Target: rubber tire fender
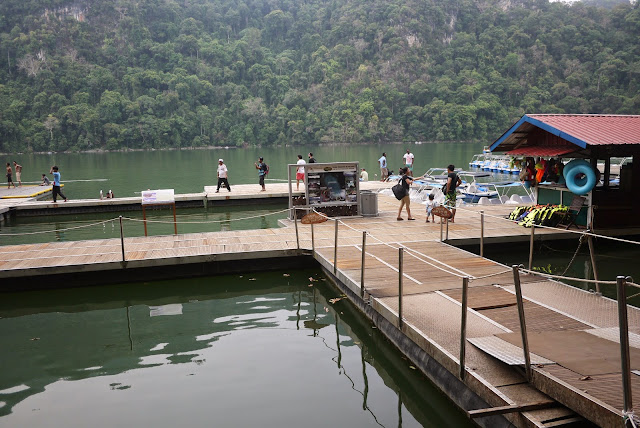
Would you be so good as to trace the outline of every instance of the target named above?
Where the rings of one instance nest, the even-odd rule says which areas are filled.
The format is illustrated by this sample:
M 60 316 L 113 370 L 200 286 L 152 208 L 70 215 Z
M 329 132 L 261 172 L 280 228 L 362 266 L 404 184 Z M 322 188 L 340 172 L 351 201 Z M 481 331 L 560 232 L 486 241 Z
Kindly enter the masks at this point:
M 595 186 L 597 181 L 596 178 L 596 174 L 590 164 L 584 165 L 582 163 L 571 168 L 565 177 L 566 179 L 566 185 L 569 190 L 576 195 L 584 195 L 591 191 Z M 577 179 L 577 174 L 584 174 L 584 178 Z

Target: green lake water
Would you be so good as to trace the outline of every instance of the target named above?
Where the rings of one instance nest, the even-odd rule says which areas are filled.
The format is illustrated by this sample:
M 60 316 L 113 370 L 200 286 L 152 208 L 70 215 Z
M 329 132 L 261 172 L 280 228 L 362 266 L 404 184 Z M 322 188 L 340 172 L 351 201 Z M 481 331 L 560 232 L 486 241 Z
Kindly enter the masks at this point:
M 317 270 L 301 270 L 62 290 L 3 294 L 0 303 L 0 334 L 4 340 L 0 352 L 0 427 L 213 427 L 286 427 L 290 426 L 321 427 L 334 426 L 357 427 L 463 427 L 472 425 L 459 410 L 406 360 L 346 299 L 332 303 L 328 300 L 340 297 Z
M 219 158 L 223 158 L 229 170 L 229 185 L 257 183 L 258 179 L 254 164 L 261 155 L 270 168 L 269 180 L 287 180 L 287 164 L 295 164 L 300 153 L 306 161 L 308 152 L 313 152 L 317 162 L 356 161 L 368 171 L 370 180 L 375 180 L 380 173 L 377 159 L 386 151 L 390 169 L 397 171 L 403 165 L 402 156 L 408 147 L 415 156 L 415 172 L 421 174 L 431 167 L 445 167 L 451 163 L 466 170 L 473 155 L 482 152 L 482 143 L 439 143 L 441 144 L 350 145 L 285 147 L 267 148 L 223 149 L 97 153 L 56 154 L 28 154 L 4 155 L 5 163 L 15 160 L 23 166 L 22 181 L 40 183 L 42 173 L 48 174 L 52 164 L 59 167 L 64 187 L 63 192 L 69 199 L 99 198 L 100 189 L 105 193 L 111 189 L 117 197 L 127 197 L 139 195 L 140 190 L 173 188 L 176 193 L 187 193 L 202 192 L 204 187 L 217 184 L 216 171 Z

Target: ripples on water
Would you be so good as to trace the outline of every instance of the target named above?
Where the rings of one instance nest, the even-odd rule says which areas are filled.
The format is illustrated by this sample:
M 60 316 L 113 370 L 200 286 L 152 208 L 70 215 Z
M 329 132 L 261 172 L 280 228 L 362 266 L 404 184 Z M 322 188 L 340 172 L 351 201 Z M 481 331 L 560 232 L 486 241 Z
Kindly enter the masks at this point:
M 328 300 L 339 297 L 316 270 L 228 276 L 67 290 L 5 294 L 0 302 L 0 333 L 4 340 L 0 356 L 0 427 L 126 426 L 187 427 L 384 426 L 467 426 L 468 420 L 396 351 L 345 299 L 332 304 Z

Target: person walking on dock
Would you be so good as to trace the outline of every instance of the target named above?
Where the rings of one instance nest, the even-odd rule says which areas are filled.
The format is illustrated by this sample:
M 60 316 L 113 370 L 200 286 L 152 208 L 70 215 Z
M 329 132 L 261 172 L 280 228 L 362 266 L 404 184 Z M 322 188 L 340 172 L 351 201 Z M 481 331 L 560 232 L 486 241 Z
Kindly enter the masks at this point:
M 310 152 L 309 154 L 308 152 L 308 159 L 309 157 L 308 163 L 316 163 L 316 161 L 313 155 L 314 154 Z
M 64 202 L 68 202 L 66 197 L 60 190 L 61 185 L 60 182 L 60 177 L 61 177 L 57 166 L 52 166 L 50 172 L 53 176 L 54 181 L 53 184 L 52 190 L 53 202 L 56 203 L 57 201 L 57 197 L 58 195 L 63 198 L 64 198 Z
M 217 169 L 217 178 L 218 176 L 217 188 L 216 193 L 218 193 L 222 184 L 224 183 L 225 187 L 227 188 L 229 192 L 231 191 L 230 186 L 228 180 L 228 172 L 227 167 L 224 163 L 223 159 L 219 159 L 219 163 Z
M 11 164 L 8 162 L 7 161 L 6 168 L 7 186 L 8 186 L 7 189 L 10 189 L 11 184 L 13 184 L 14 188 L 16 188 L 16 186 L 12 179 L 12 171 Z
M 296 190 L 299 190 L 299 184 L 301 180 L 304 182 L 305 169 L 304 165 L 306 164 L 305 160 L 302 157 L 302 155 L 298 155 L 296 174 Z
M 387 153 L 383 152 L 381 158 L 378 159 L 378 160 L 380 167 L 381 175 L 381 179 L 380 181 L 384 182 L 387 180 L 388 176 L 388 170 L 386 154 Z
M 405 196 L 400 200 L 401 202 L 398 213 L 397 220 L 399 221 L 404 219 L 401 216 L 402 208 L 406 206 L 406 211 L 408 216 L 408 220 L 415 220 L 415 218 L 411 216 L 410 205 L 410 199 L 409 194 L 410 190 L 410 186 L 414 179 L 408 175 L 408 167 L 404 167 L 400 169 L 400 174 L 402 174 L 402 179 L 401 177 L 400 182 L 405 191 Z
M 21 179 L 22 165 L 20 165 L 14 160 L 13 162 L 15 170 L 16 178 L 17 182 L 18 180 L 18 185 L 21 186 Z
M 269 171 L 269 169 L 267 165 L 264 161 L 263 157 L 260 157 L 258 162 L 254 163 L 255 167 L 259 172 L 259 183 L 262 187 L 261 191 L 266 191 L 265 184 L 265 178 Z
M 403 159 L 405 164 L 405 167 L 408 171 L 408 175 L 413 178 L 413 175 L 414 155 L 409 151 L 411 150 L 407 149 L 406 154 L 403 155 Z
M 455 166 L 451 164 L 447 166 L 448 174 L 447 182 L 445 185 L 445 206 L 451 209 L 452 215 L 450 220 L 453 224 L 456 212 L 456 188 L 462 183 L 461 180 L 455 171 Z

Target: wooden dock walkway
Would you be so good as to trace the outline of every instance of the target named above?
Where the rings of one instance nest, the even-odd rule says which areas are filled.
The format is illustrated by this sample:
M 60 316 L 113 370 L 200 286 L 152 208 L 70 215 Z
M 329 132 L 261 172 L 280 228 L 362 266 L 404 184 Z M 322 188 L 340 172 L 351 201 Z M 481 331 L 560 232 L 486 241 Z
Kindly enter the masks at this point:
M 338 246 L 335 276 L 340 286 L 351 291 L 354 299 L 359 299 L 363 232 L 367 231 L 364 278 L 365 302 L 450 373 L 459 373 L 462 277 L 470 277 L 466 354 L 466 374 L 463 383 L 492 407 L 536 404 L 555 407 L 505 414 L 508 420 L 518 426 L 558 426 L 581 420 L 580 415 L 601 426 L 623 426 L 620 353 L 617 341 L 617 304 L 609 299 L 533 275 L 523 275 L 521 279 L 534 368 L 532 380 L 528 382 L 523 373 L 524 356 L 519 340 L 520 332 L 511 268 L 454 247 L 450 243 L 477 243 L 480 232 L 478 210 L 485 210 L 484 241 L 504 242 L 529 239 L 531 231 L 501 218 L 514 206 L 490 206 L 459 209 L 454 224 L 449 224 L 449 244 L 440 242 L 440 224 L 426 223 L 422 205 L 412 204 L 413 214 L 419 221 L 395 221 L 398 203 L 391 197 L 379 195 L 380 217 L 344 218 L 338 226 Z M 120 239 L 0 246 L 0 280 L 9 281 L 25 276 L 101 272 L 108 273 L 135 267 L 173 266 L 236 260 L 246 264 L 248 259 L 269 259 L 309 253 L 313 244 L 315 258 L 330 275 L 334 272 L 334 249 L 335 221 L 330 221 L 311 227 L 298 224 L 298 234 L 290 221 L 281 229 L 245 230 L 124 239 L 125 264 Z M 629 306 L 632 352 L 631 369 L 640 370 L 640 311 Z M 401 245 L 404 249 L 403 270 L 403 324 L 399 323 L 398 256 Z M 577 236 L 566 231 L 543 230 L 535 230 L 538 237 L 569 238 Z M 429 361 L 414 361 L 425 372 L 429 372 Z M 633 391 L 637 396 L 639 384 L 634 378 Z

